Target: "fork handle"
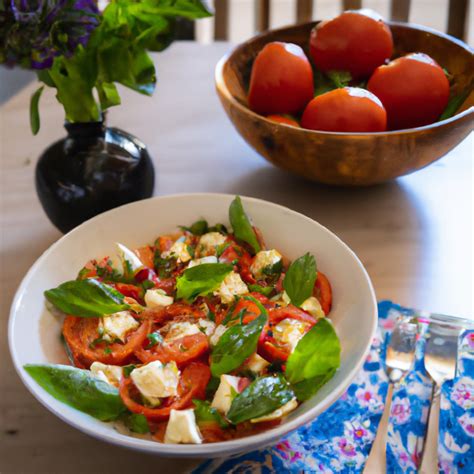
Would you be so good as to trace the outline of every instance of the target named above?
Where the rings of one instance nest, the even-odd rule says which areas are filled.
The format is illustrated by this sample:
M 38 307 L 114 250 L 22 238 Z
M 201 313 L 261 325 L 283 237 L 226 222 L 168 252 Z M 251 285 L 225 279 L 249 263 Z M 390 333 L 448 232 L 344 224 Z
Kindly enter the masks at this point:
M 438 472 L 438 449 L 439 427 L 440 395 L 440 390 L 437 385 L 433 385 L 433 394 L 429 414 L 426 437 L 422 457 L 420 469 L 420 474 L 432 474 Z
M 384 409 L 377 431 L 376 436 L 373 443 L 366 463 L 364 469 L 363 474 L 375 474 L 386 473 L 386 445 L 389 419 L 393 394 L 394 384 L 389 382 L 386 396 Z

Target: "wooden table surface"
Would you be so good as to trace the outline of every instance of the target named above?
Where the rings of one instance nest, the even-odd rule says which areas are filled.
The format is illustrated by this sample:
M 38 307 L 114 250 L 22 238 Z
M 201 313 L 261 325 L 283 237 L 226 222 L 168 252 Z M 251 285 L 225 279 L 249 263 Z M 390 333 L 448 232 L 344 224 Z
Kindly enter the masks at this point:
M 156 167 L 156 194 L 211 191 L 253 196 L 282 204 L 312 217 L 340 236 L 359 256 L 369 272 L 379 299 L 391 299 L 404 305 L 469 317 L 473 315 L 472 284 L 473 169 L 472 164 L 472 135 L 440 161 L 415 174 L 384 185 L 359 189 L 343 189 L 314 184 L 292 176 L 270 165 L 251 150 L 234 130 L 226 117 L 214 91 L 213 68 L 218 59 L 231 47 L 223 42 L 205 46 L 191 43 L 178 43 L 156 57 L 158 84 L 154 97 L 150 98 L 123 90 L 123 105 L 109 112 L 108 123 L 133 133 L 148 145 Z M 7 320 L 13 295 L 24 274 L 45 249 L 61 236 L 43 213 L 35 193 L 33 176 L 36 159 L 49 143 L 64 135 L 62 110 L 51 94 L 45 94 L 40 105 L 42 124 L 38 137 L 31 136 L 28 123 L 28 103 L 35 86 L 31 85 L 0 108 L 0 174 L 1 236 L 0 319 L 0 473 L 157 472 L 170 468 L 177 474 L 192 466 L 192 461 L 170 461 L 108 445 L 80 433 L 59 420 L 36 402 L 22 385 L 12 366 L 7 343 Z

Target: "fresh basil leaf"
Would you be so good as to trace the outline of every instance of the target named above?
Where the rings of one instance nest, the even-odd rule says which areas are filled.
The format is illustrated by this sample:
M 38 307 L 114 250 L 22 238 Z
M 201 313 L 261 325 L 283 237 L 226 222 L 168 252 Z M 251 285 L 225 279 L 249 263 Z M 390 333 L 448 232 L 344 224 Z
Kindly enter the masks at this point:
M 26 364 L 24 369 L 41 387 L 58 400 L 78 410 L 86 413 L 102 421 L 117 420 L 127 409 L 121 399 L 117 388 L 93 376 L 90 371 L 64 365 L 44 364 L 46 365 Z
M 246 389 L 236 396 L 232 403 L 229 411 L 226 416 L 234 425 L 248 420 L 266 415 L 274 411 L 287 403 L 296 396 L 288 383 L 282 375 L 276 376 L 269 376 L 258 378 L 249 385 Z
M 203 219 L 202 219 L 195 222 L 189 227 L 183 226 L 179 226 L 180 228 L 181 229 L 189 232 L 193 234 L 193 235 L 200 236 L 207 233 L 209 228 L 207 221 Z
M 136 365 L 134 364 L 130 364 L 122 367 L 123 373 L 125 377 L 129 377 L 131 373 L 136 367 Z
M 248 287 L 251 292 L 257 292 L 263 294 L 264 296 L 268 296 L 270 295 L 274 288 L 271 286 L 264 287 L 260 285 L 256 284 L 252 284 L 248 285 Z
M 261 248 L 255 233 L 248 217 L 244 210 L 240 197 L 238 195 L 232 202 L 229 209 L 229 219 L 232 226 L 235 237 L 249 244 L 255 253 L 259 252 Z
M 213 349 L 211 355 L 211 372 L 214 377 L 219 377 L 220 375 L 228 373 L 237 368 L 253 353 L 256 351 L 258 340 L 267 320 L 266 312 L 246 325 L 238 324 L 231 327 L 223 334 L 216 345 Z
M 276 275 L 280 275 L 283 269 L 283 263 L 282 258 L 275 263 L 267 266 L 262 269 L 262 273 L 265 275 L 275 276 Z
M 40 98 L 44 89 L 44 86 L 39 87 L 31 97 L 30 104 L 30 126 L 33 134 L 36 135 L 40 128 L 39 103 Z
M 226 226 L 220 223 L 217 223 L 217 224 L 209 228 L 208 232 L 218 232 L 222 234 L 228 234 L 228 230 L 227 230 Z
M 339 367 L 340 363 L 340 355 L 341 349 L 339 339 L 332 325 L 327 319 L 323 318 L 304 335 L 288 358 L 286 365 L 285 374 L 290 383 L 295 384 L 304 380 L 308 380 L 319 376 L 323 376 Z
M 163 342 L 163 338 L 159 332 L 154 332 L 147 335 L 147 338 L 149 342 L 147 346 L 146 345 L 146 349 L 149 349 Z
M 309 252 L 303 256 L 295 260 L 290 266 L 283 281 L 283 286 L 290 299 L 291 303 L 298 307 L 308 298 L 312 295 L 317 275 L 316 263 L 314 258 Z
M 126 427 L 131 431 L 135 433 L 142 434 L 146 434 L 150 432 L 150 429 L 147 418 L 142 414 L 138 414 L 132 413 L 124 416 L 123 421 Z
M 189 268 L 184 271 L 182 275 L 178 277 L 176 282 L 177 294 L 177 299 L 183 299 L 189 302 L 193 301 L 199 296 L 204 296 L 217 289 L 224 279 L 233 269 L 232 265 L 220 263 L 206 263 Z
M 214 377 L 212 375 L 206 387 L 206 398 L 211 399 L 212 399 L 220 384 L 220 377 Z
M 302 402 L 303 401 L 307 400 L 317 393 L 321 387 L 327 383 L 334 375 L 337 369 L 333 369 L 322 375 L 316 376 L 312 378 L 304 380 L 292 385 L 292 387 L 298 400 Z
M 196 417 L 197 422 L 214 422 L 218 424 L 221 428 L 225 428 L 229 427 L 229 424 L 224 418 L 216 409 L 212 407 L 208 401 L 204 401 L 196 399 L 192 399 L 195 406 L 194 412 Z
M 461 106 L 464 102 L 469 94 L 469 91 L 465 91 L 465 92 L 459 95 L 452 97 L 449 101 L 445 109 L 437 121 L 442 121 L 455 115 L 457 111 Z
M 124 296 L 112 287 L 94 279 L 89 278 L 84 280 L 74 280 L 68 281 L 60 285 L 56 288 L 48 290 L 44 292 L 45 297 L 55 306 L 66 314 L 83 317 L 100 317 L 125 310 L 130 309 L 130 306 L 124 302 Z

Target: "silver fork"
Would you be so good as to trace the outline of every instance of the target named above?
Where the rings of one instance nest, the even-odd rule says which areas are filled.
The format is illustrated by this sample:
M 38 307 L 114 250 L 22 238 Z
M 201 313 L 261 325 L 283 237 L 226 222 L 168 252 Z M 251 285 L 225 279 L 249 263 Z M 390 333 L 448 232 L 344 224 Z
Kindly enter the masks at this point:
M 386 355 L 386 370 L 389 380 L 388 388 L 383 413 L 378 427 L 376 436 L 372 446 L 364 470 L 364 474 L 382 473 L 386 472 L 386 462 L 385 455 L 388 424 L 394 387 L 413 366 L 415 356 L 416 338 L 418 331 L 418 324 L 410 317 L 404 316 L 398 320 L 391 336 Z
M 427 333 L 427 340 L 425 348 L 424 361 L 426 370 L 432 379 L 434 383 L 426 434 L 425 447 L 422 456 L 420 471 L 427 474 L 435 472 L 438 472 L 438 455 L 437 451 L 438 445 L 440 399 L 441 385 L 448 380 L 453 379 L 455 375 L 458 337 L 461 329 L 460 325 L 453 325 L 437 320 L 435 315 L 431 320 Z

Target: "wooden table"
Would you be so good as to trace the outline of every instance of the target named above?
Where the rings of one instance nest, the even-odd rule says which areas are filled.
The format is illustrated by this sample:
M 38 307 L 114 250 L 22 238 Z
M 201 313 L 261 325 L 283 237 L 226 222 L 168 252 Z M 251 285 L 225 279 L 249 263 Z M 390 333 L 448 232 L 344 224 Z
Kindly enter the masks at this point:
M 430 167 L 415 174 L 384 185 L 361 189 L 340 189 L 315 184 L 288 175 L 270 165 L 249 148 L 234 130 L 225 115 L 214 92 L 213 69 L 216 62 L 231 46 L 225 42 L 206 46 L 191 43 L 178 43 L 156 57 L 158 84 L 156 93 L 152 99 L 127 91 L 123 91 L 123 105 L 110 111 L 109 123 L 133 133 L 147 144 L 154 159 L 157 173 L 155 194 L 212 191 L 253 196 L 282 204 L 314 218 L 340 236 L 361 258 L 372 279 L 379 299 L 391 299 L 401 304 L 468 317 L 472 317 L 472 234 L 473 214 L 472 191 L 472 135 L 447 156 Z M 173 473 L 181 472 L 193 465 L 192 461 L 170 461 L 108 445 L 84 435 L 60 421 L 37 403 L 22 385 L 12 366 L 8 351 L 6 333 L 9 308 L 15 291 L 23 276 L 40 254 L 61 235 L 45 217 L 35 193 L 33 175 L 36 160 L 44 148 L 64 134 L 62 110 L 51 94 L 45 94 L 40 105 L 42 124 L 40 135 L 33 137 L 29 131 L 28 118 L 29 98 L 34 88 L 32 84 L 0 108 L 1 272 L 0 387 L 0 473 L 58 472 L 147 473 L 173 469 Z

